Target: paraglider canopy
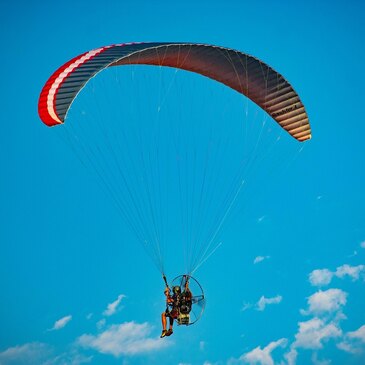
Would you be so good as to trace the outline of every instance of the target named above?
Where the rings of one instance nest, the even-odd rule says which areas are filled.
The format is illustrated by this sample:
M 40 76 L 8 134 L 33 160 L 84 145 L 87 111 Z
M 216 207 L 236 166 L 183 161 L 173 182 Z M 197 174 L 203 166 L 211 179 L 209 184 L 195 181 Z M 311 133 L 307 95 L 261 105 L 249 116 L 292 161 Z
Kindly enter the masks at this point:
M 298 95 L 284 77 L 269 66 L 256 58 L 236 50 L 210 45 L 186 43 L 157 43 L 129 43 L 107 46 L 92 50 L 72 59 L 57 70 L 46 83 L 41 93 L 38 108 L 40 117 L 46 125 L 51 126 L 64 123 L 69 109 L 74 99 L 86 83 L 99 72 L 108 67 L 126 65 L 139 64 L 165 66 L 172 67 L 194 72 L 218 81 L 245 95 L 267 112 L 282 128 L 299 141 L 304 141 L 311 138 L 311 131 L 307 114 L 303 105 Z

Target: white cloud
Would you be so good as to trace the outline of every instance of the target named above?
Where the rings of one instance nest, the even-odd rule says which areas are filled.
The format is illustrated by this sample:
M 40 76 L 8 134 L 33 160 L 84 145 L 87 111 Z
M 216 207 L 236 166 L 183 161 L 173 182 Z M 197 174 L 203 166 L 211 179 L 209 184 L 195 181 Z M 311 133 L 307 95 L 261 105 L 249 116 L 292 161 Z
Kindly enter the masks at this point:
M 91 356 L 86 356 L 82 354 L 81 354 L 74 350 L 68 353 L 64 353 L 55 357 L 50 359 L 40 365 L 78 365 L 88 363 L 92 361 L 93 357 Z
M 339 310 L 346 304 L 347 300 L 347 293 L 339 289 L 329 289 L 325 291 L 320 290 L 315 293 L 308 298 L 308 311 L 300 311 L 304 315 L 313 314 L 315 315 L 330 314 L 335 312 Z
M 337 344 L 337 348 L 346 352 L 350 353 L 355 354 L 359 353 L 359 349 L 354 346 L 354 345 L 347 341 L 343 341 Z
M 350 276 L 354 281 L 359 279 L 360 273 L 364 271 L 365 269 L 365 265 L 351 266 L 346 264 L 337 268 L 336 271 L 335 275 L 340 278 L 342 278 L 345 276 Z
M 36 365 L 43 364 L 46 360 L 48 356 L 53 352 L 50 346 L 44 343 L 34 342 L 11 347 L 0 353 L 0 365 Z
M 337 277 L 341 279 L 347 276 L 351 277 L 354 282 L 359 279 L 361 273 L 365 272 L 365 265 L 352 266 L 347 264 L 337 267 L 336 271 L 331 271 L 327 269 L 317 269 L 312 271 L 309 275 L 309 280 L 312 286 L 322 286 L 327 285 L 331 282 L 333 277 Z
M 285 359 L 287 360 L 287 364 L 290 365 L 294 365 L 296 364 L 296 360 L 298 355 L 298 353 L 294 346 L 291 346 L 290 351 L 284 355 Z
M 64 327 L 71 321 L 72 317 L 72 315 L 68 315 L 56 321 L 53 326 L 50 330 L 58 330 Z
M 348 337 L 354 339 L 358 339 L 362 342 L 365 343 L 365 325 L 362 325 L 358 330 L 351 332 L 349 332 L 345 335 Z
M 341 329 L 333 322 L 327 323 L 323 320 L 316 317 L 307 321 L 299 323 L 299 331 L 295 336 L 296 340 L 292 346 L 294 348 L 317 349 L 323 348 L 323 342 L 331 338 L 336 338 L 342 335 Z
M 128 322 L 117 325 L 112 325 L 105 331 L 97 335 L 84 334 L 78 338 L 77 343 L 85 348 L 91 348 L 101 353 L 113 355 L 117 357 L 123 355 L 133 355 L 161 349 L 172 344 L 165 340 L 161 341 L 158 337 L 154 338 L 149 337 L 152 330 L 151 326 L 147 323 L 140 324 L 133 322 Z
M 241 310 L 242 312 L 247 310 L 251 308 L 252 308 L 252 304 L 245 302 L 244 302 L 242 307 Z
M 338 348 L 347 352 L 352 353 L 359 353 L 364 350 L 365 338 L 365 324 L 355 331 L 349 332 L 345 334 L 344 339 L 344 340 L 337 345 Z
M 346 318 L 342 311 L 347 301 L 347 293 L 339 289 L 333 288 L 324 291 L 320 290 L 307 298 L 308 310 L 301 310 L 302 315 L 313 315 L 314 317 L 306 321 L 299 322 L 298 330 L 295 336 L 295 341 L 291 344 L 289 352 L 284 355 L 287 365 L 295 365 L 299 348 L 307 349 L 316 351 L 322 349 L 325 343 L 332 339 L 341 340 L 343 336 L 342 330 L 339 325 L 340 320 Z M 331 362 L 326 359 L 318 359 L 317 352 L 313 352 L 311 360 L 314 365 L 327 365 Z M 312 280 L 317 282 L 326 280 L 326 272 L 322 271 L 318 271 L 318 273 L 311 276 Z
M 365 248 L 365 241 L 362 241 L 360 244 L 361 249 L 362 248 Z
M 92 360 L 92 356 L 85 356 L 73 350 L 59 355 L 54 355 L 54 349 L 49 345 L 44 343 L 34 342 L 9 348 L 6 350 L 0 353 L 0 365 L 78 365 L 90 362 Z
M 265 260 L 265 259 L 269 259 L 271 257 L 267 255 L 268 256 L 259 256 L 255 257 L 254 261 L 252 262 L 255 264 L 259 263 Z
M 106 322 L 105 318 L 103 318 L 97 322 L 96 325 L 97 329 L 99 329 L 99 330 L 103 328 L 105 326 Z
M 313 270 L 309 275 L 309 280 L 312 286 L 319 286 L 326 285 L 330 283 L 334 274 L 329 270 L 327 269 L 316 269 L 318 270 Z
M 261 296 L 261 297 L 257 303 L 257 309 L 258 311 L 262 311 L 265 309 L 266 305 L 275 304 L 279 304 L 282 300 L 282 296 L 278 295 L 277 296 L 270 298 L 265 298 L 265 296 Z
M 107 316 L 111 316 L 111 315 L 115 314 L 123 298 L 125 298 L 125 295 L 121 294 L 120 294 L 114 302 L 110 303 L 107 305 L 107 309 L 103 312 L 103 315 Z
M 319 353 L 315 352 L 312 354 L 311 361 L 312 359 L 312 364 L 315 365 L 329 365 L 331 364 L 331 360 L 323 359 L 322 360 L 318 359 L 318 354 Z
M 365 352 L 365 324 L 355 331 L 344 334 L 340 325 L 340 321 L 346 318 L 343 312 L 343 308 L 347 305 L 348 293 L 338 288 L 332 288 L 327 290 L 319 290 L 307 298 L 307 310 L 301 310 L 302 314 L 311 316 L 310 320 L 298 322 L 298 330 L 292 343 L 282 358 L 278 360 L 275 364 L 288 365 L 295 365 L 302 349 L 311 350 L 311 363 L 315 365 L 328 365 L 332 363 L 331 360 L 321 357 L 319 350 L 323 349 L 329 341 L 336 345 L 340 349 L 352 353 L 357 354 L 361 352 Z M 346 278 L 350 278 L 355 281 L 359 279 L 365 271 L 365 265 L 353 266 L 346 264 L 337 267 L 333 272 L 327 269 L 313 270 L 309 276 L 310 283 L 314 286 L 328 285 L 334 277 L 340 279 Z M 272 349 L 271 344 L 274 349 L 277 343 L 274 342 L 263 348 L 260 346 L 242 355 L 239 359 L 233 357 L 227 361 L 227 364 L 233 365 L 241 363 L 268 365 L 274 365 L 274 360 L 271 353 Z M 267 305 L 281 302 L 282 298 L 280 295 L 272 298 L 267 298 L 263 295 L 256 304 L 244 303 L 241 310 L 244 311 L 250 308 L 254 307 L 258 310 L 264 310 Z M 253 263 L 261 262 L 263 256 L 257 256 Z
M 276 341 L 272 342 L 268 345 L 262 349 L 261 349 L 260 345 L 251 351 L 242 355 L 240 358 L 240 360 L 251 365 L 259 364 L 264 365 L 274 365 L 274 361 L 271 354 L 276 348 L 281 347 L 285 347 L 287 344 L 287 339 L 283 338 Z

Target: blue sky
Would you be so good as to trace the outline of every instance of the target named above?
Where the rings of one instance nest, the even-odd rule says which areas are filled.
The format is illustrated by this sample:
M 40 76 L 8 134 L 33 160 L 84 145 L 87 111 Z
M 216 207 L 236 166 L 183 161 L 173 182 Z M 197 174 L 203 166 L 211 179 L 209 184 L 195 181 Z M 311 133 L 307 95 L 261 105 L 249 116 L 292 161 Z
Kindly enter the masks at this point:
M 0 218 L 0 323 L 0 364 L 192 364 L 360 364 L 365 361 L 364 277 L 365 273 L 364 156 L 362 111 L 364 72 L 363 26 L 364 5 L 359 1 L 257 3 L 243 1 L 159 2 L 54 2 L 26 1 L 0 5 L 1 68 L 2 132 L 0 136 Z M 158 272 L 89 170 L 84 168 L 61 134 L 44 127 L 37 114 L 37 102 L 41 88 L 53 71 L 73 56 L 100 46 L 131 41 L 183 41 L 214 44 L 237 49 L 260 58 L 286 77 L 300 95 L 309 115 L 314 137 L 300 150 L 285 138 L 277 158 L 274 154 L 257 166 L 257 176 L 238 200 L 219 237 L 220 247 L 195 274 L 206 292 L 207 306 L 202 318 L 194 327 L 176 328 L 173 337 L 160 340 L 160 313 L 164 308 L 163 283 Z M 175 83 L 177 87 L 165 98 L 172 104 L 176 94 L 192 107 L 180 115 L 189 116 L 193 126 L 199 108 L 206 113 L 219 110 L 219 103 L 236 102 L 237 95 L 190 76 Z M 168 240 L 166 250 L 166 268 L 169 279 L 182 273 L 181 248 Z M 151 91 L 155 79 L 153 75 L 134 83 L 133 91 L 144 97 L 143 80 Z M 190 84 L 198 91 L 201 103 L 188 103 Z M 92 84 L 80 98 L 93 107 Z M 225 164 L 222 154 L 217 163 L 226 173 L 234 163 L 234 159 Z M 177 241 L 181 239 L 170 225 L 165 237 Z M 83 112 L 85 103 L 74 106 L 70 119 Z M 229 118 L 238 122 L 241 115 L 233 106 Z M 155 99 L 151 97 L 141 115 L 153 108 Z M 168 73 L 161 88 L 163 94 L 172 75 Z M 165 107 L 165 121 L 174 106 L 168 103 Z M 169 209 L 173 210 L 175 201 L 169 201 Z M 273 162 L 279 168 L 272 172 Z

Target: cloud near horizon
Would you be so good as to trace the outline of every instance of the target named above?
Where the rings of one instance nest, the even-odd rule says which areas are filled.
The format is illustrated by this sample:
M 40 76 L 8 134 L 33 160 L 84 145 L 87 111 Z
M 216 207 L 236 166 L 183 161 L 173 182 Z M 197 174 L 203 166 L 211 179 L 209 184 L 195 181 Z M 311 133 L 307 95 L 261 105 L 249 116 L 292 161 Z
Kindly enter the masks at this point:
M 299 323 L 299 330 L 295 337 L 294 348 L 315 349 L 323 349 L 323 342 L 329 340 L 327 339 L 338 337 L 342 335 L 342 330 L 333 322 L 328 323 L 320 318 L 315 317 L 307 321 Z
M 33 342 L 11 347 L 0 353 L 0 364 L 3 365 L 38 365 L 43 363 L 52 352 L 52 350 L 50 346 L 44 343 L 36 342 Z
M 343 332 L 340 326 L 340 320 L 346 318 L 342 312 L 343 308 L 346 304 L 348 294 L 340 289 L 333 288 L 325 291 L 319 290 L 307 298 L 308 309 L 299 311 L 304 316 L 310 315 L 314 317 L 306 321 L 302 321 L 298 323 L 298 330 L 295 336 L 295 341 L 291 344 L 289 352 L 284 355 L 288 365 L 295 365 L 297 358 L 299 349 L 303 349 L 317 351 L 322 349 L 325 343 L 333 339 L 339 340 L 343 337 Z M 312 362 L 315 364 L 328 364 L 328 360 L 319 360 L 316 353 L 312 353 Z
M 340 350 L 355 354 L 365 353 L 365 324 L 358 328 L 357 330 L 345 333 L 341 327 L 341 321 L 347 318 L 343 312 L 348 300 L 348 293 L 338 288 L 331 288 L 326 290 L 319 289 L 307 298 L 307 308 L 299 311 L 304 316 L 311 316 L 306 320 L 298 321 L 298 328 L 287 350 L 277 362 L 272 359 L 270 348 L 259 346 L 241 356 L 239 360 L 249 364 L 271 365 L 275 364 L 286 365 L 296 365 L 298 356 L 301 356 L 301 351 L 312 351 L 311 358 L 312 363 L 318 365 L 327 365 L 331 363 L 331 360 L 319 357 L 320 351 L 325 348 L 327 343 L 331 342 Z M 334 272 L 327 269 L 313 270 L 309 275 L 310 283 L 314 286 L 328 285 L 335 276 L 340 279 L 348 277 L 355 281 L 361 278 L 365 270 L 365 265 L 352 266 L 347 264 L 337 267 Z M 258 308 L 261 302 L 261 308 L 265 308 L 265 304 L 280 302 L 280 300 L 274 298 L 281 297 L 267 298 L 262 296 L 256 305 Z M 243 311 L 254 306 L 248 303 L 244 303 Z M 231 360 L 230 364 L 234 364 L 238 363 L 236 358 Z
M 243 362 L 247 364 L 254 365 L 258 364 L 263 365 L 274 365 L 274 361 L 271 354 L 276 348 L 281 347 L 285 347 L 287 344 L 287 338 L 282 338 L 278 340 L 270 343 L 265 347 L 263 349 L 259 346 L 254 349 L 253 350 L 242 355 L 239 359 Z
M 152 327 L 147 322 L 140 324 L 133 321 L 120 324 L 115 324 L 110 326 L 103 332 L 97 335 L 85 334 L 79 337 L 76 342 L 80 347 L 92 349 L 104 354 L 109 354 L 118 357 L 122 355 L 133 355 L 155 351 L 172 345 L 170 341 L 161 341 L 158 336 L 155 338 L 149 337 L 152 331 Z
M 295 341 L 291 344 L 290 349 L 284 356 L 288 365 L 295 365 L 298 355 L 298 349 L 314 350 L 315 351 L 323 349 L 325 343 L 332 339 L 339 339 L 342 335 L 342 331 L 337 322 L 335 321 L 327 321 L 318 317 L 314 317 L 307 321 L 299 322 L 298 325 L 298 330 L 295 336 Z M 313 352 L 312 360 L 313 364 L 326 364 L 326 360 L 318 360 Z M 315 362 L 314 359 L 317 359 Z
M 11 347 L 0 353 L 0 364 L 3 365 L 79 365 L 89 363 L 93 357 L 84 355 L 79 353 L 74 349 L 68 352 L 57 354 L 56 355 L 53 346 L 45 343 L 37 342 L 33 342 Z

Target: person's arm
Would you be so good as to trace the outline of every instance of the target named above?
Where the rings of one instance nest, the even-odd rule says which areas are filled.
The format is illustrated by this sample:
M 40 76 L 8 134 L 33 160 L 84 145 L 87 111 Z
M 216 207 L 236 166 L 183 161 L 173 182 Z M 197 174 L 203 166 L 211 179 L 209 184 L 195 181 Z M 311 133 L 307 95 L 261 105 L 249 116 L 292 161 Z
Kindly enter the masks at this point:
M 168 285 L 167 280 L 165 275 L 163 275 L 163 279 L 165 283 L 166 287 L 165 288 L 164 293 L 166 297 L 166 301 L 169 302 L 171 298 L 170 291 L 170 289 Z
M 185 283 L 184 287 L 185 291 L 189 291 L 189 279 L 186 275 L 185 278 Z

